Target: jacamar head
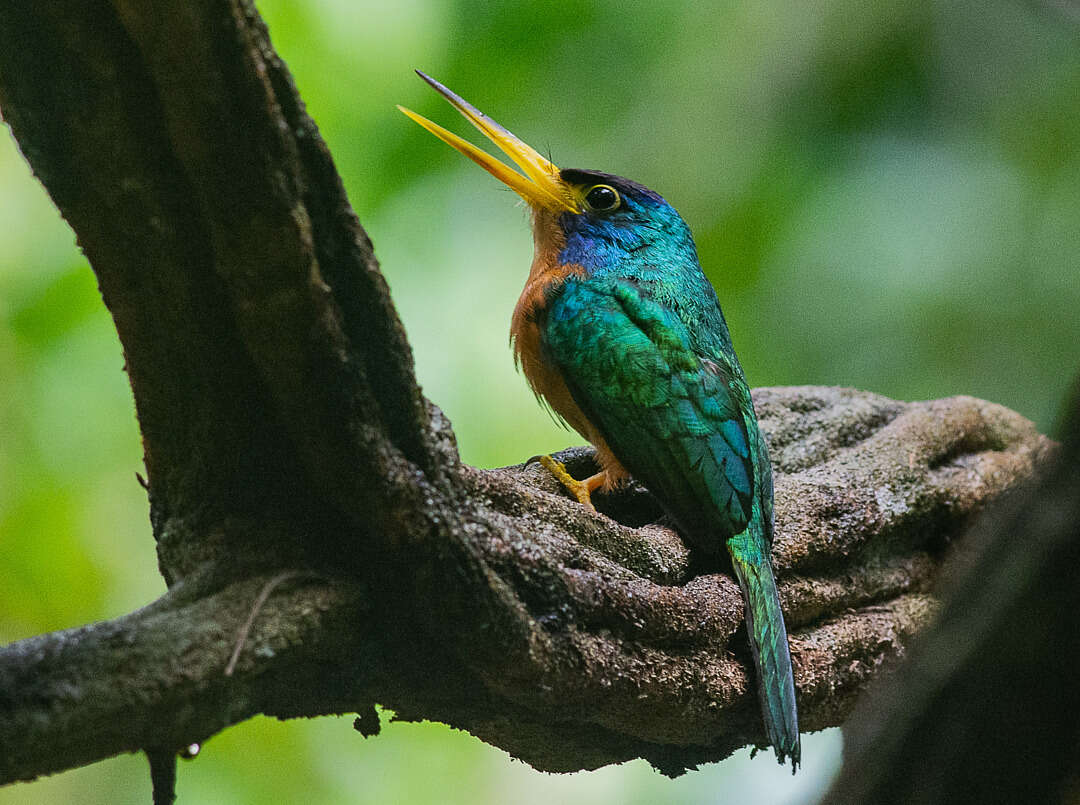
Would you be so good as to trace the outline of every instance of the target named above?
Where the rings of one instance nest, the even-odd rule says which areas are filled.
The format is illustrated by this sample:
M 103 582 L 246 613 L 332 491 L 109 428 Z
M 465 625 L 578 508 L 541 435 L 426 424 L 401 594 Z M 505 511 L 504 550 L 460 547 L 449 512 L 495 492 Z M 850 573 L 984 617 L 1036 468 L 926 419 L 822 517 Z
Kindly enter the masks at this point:
M 525 200 L 533 211 L 533 226 L 537 254 L 551 254 L 557 263 L 579 265 L 591 276 L 626 266 L 628 254 L 637 265 L 669 265 L 692 261 L 696 266 L 697 256 L 689 229 L 676 211 L 659 194 L 631 180 L 597 171 L 559 168 L 548 159 L 439 82 L 419 71 L 416 72 L 493 142 L 520 168 L 524 175 L 446 129 L 408 109 L 397 107 L 410 118 L 491 173 Z

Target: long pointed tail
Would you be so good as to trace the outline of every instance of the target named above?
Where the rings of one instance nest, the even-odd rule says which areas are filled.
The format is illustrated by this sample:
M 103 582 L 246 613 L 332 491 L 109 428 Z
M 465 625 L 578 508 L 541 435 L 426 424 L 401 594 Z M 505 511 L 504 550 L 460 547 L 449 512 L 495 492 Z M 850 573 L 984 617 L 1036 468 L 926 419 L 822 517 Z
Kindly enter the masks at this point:
M 784 764 L 787 757 L 791 757 L 793 774 L 801 760 L 800 736 L 798 727 L 793 675 L 787 636 L 775 581 L 767 552 L 756 561 L 741 558 L 732 550 L 732 563 L 744 597 L 748 633 L 757 672 L 758 689 L 765 726 L 779 763 Z

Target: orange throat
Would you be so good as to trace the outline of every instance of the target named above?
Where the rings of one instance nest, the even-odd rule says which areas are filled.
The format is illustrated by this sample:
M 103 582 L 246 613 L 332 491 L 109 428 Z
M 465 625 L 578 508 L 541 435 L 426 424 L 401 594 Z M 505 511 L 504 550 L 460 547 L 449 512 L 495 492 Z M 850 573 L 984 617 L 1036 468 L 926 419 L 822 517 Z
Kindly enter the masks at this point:
M 560 264 L 558 258 L 565 245 L 565 238 L 554 214 L 546 209 L 533 209 L 534 256 L 528 279 L 516 305 L 512 318 L 510 336 L 516 364 L 520 366 L 533 392 L 549 405 L 554 412 L 597 448 L 599 461 L 607 477 L 604 486 L 610 489 L 629 475 L 612 453 L 602 436 L 576 404 L 558 369 L 543 357 L 539 320 L 552 293 L 570 277 L 584 277 L 584 269 L 577 265 Z

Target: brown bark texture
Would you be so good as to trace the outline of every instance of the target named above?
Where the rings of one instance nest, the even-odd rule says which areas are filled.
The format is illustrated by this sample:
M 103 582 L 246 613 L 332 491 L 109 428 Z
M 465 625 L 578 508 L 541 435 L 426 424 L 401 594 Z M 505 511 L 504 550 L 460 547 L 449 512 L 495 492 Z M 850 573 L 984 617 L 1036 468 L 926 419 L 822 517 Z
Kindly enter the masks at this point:
M 23 153 L 78 237 L 120 336 L 144 442 L 152 529 L 168 593 L 145 608 L 114 620 L 23 640 L 0 649 L 0 782 L 20 781 L 137 749 L 156 760 L 260 712 L 282 718 L 358 711 L 361 732 L 377 733 L 376 702 L 405 719 L 434 719 L 468 731 L 540 769 L 569 772 L 640 757 L 672 775 L 765 739 L 748 666 L 739 590 L 725 569 L 690 555 L 646 491 L 635 485 L 601 499 L 594 514 L 567 498 L 535 464 L 484 471 L 460 463 L 449 422 L 417 389 L 410 349 L 367 238 L 350 207 L 333 162 L 252 5 L 244 1 L 8 0 L 0 5 L 0 108 Z M 777 536 L 773 555 L 790 634 L 803 730 L 840 725 L 860 693 L 936 612 L 930 592 L 951 542 L 986 503 L 1026 479 L 1053 448 L 1027 420 L 997 405 L 966 397 L 906 404 L 848 388 L 760 388 L 753 394 L 776 470 Z M 577 474 L 592 470 L 592 451 L 578 447 L 562 455 Z
M 995 503 L 944 569 L 947 577 L 940 615 L 931 629 L 919 636 L 900 672 L 887 679 L 861 702 L 845 733 L 845 767 L 822 805 L 860 803 L 879 805 L 950 805 L 954 803 L 1050 803 L 1072 805 L 1080 801 L 1080 687 L 1076 683 L 1076 666 L 1080 651 L 1080 583 L 1080 387 L 1077 382 L 1065 419 L 1062 449 L 1053 464 L 1030 486 Z

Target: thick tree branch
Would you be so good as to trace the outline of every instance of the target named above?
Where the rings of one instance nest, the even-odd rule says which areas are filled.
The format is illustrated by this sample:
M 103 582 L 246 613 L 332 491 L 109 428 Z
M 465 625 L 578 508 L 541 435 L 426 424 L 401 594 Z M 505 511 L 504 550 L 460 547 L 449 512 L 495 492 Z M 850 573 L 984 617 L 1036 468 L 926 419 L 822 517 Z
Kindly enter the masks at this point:
M 145 445 L 154 534 L 170 592 L 154 605 L 115 621 L 25 640 L 0 650 L 0 782 L 26 778 L 134 749 L 181 748 L 258 712 L 284 717 L 369 710 L 378 701 L 404 717 L 437 719 L 462 727 L 543 769 L 573 770 L 642 756 L 672 774 L 764 738 L 744 655 L 738 589 L 729 576 L 688 553 L 645 491 L 635 487 L 608 497 L 594 514 L 569 501 L 535 465 L 483 472 L 460 465 L 449 426 L 416 389 L 408 346 L 365 236 L 349 207 L 332 162 L 252 7 L 241 0 L 198 0 L 192 3 L 15 0 L 0 6 L 0 109 L 36 172 L 80 238 L 123 343 Z M 935 607 L 927 594 L 947 545 L 984 503 L 1028 477 L 1051 447 L 1024 418 L 969 397 L 908 405 L 848 389 L 760 389 L 754 396 L 778 471 L 776 565 L 789 622 L 803 728 L 840 724 L 868 679 L 929 619 Z M 234 674 L 224 670 L 265 583 L 287 571 L 297 573 L 271 591 L 243 642 Z M 592 453 L 579 448 L 565 457 L 584 471 Z
M 736 583 L 722 573 L 696 574 L 678 537 L 660 525 L 632 528 L 582 510 L 534 466 L 466 474 L 469 548 L 481 557 L 489 584 L 521 631 L 516 643 L 493 642 L 484 636 L 486 617 L 445 623 L 432 612 L 447 598 L 434 588 L 445 579 L 422 561 L 414 566 L 423 577 L 406 582 L 408 568 L 382 565 L 391 583 L 305 578 L 282 583 L 258 615 L 233 678 L 224 673 L 239 632 L 270 575 L 247 577 L 213 593 L 208 579 L 185 580 L 154 605 L 117 621 L 23 641 L 0 652 L 0 747 L 4 748 L 0 779 L 18 779 L 150 745 L 186 746 L 257 712 L 288 716 L 364 710 L 371 701 L 388 704 L 404 718 L 436 718 L 471 731 L 544 769 L 571 771 L 642 755 L 671 773 L 762 739 L 741 639 L 731 640 L 742 619 Z M 862 393 L 827 388 L 758 390 L 765 426 L 784 421 L 792 442 L 770 433 L 778 452 L 777 515 L 789 528 L 778 541 L 781 592 L 789 617 L 802 717 L 809 730 L 840 723 L 881 663 L 896 655 L 934 610 L 926 594 L 939 564 L 942 542 L 958 532 L 978 502 L 1024 478 L 1048 445 L 1026 422 L 998 406 L 967 399 L 904 405 Z M 626 521 L 653 517 L 651 498 L 634 488 L 602 502 Z M 843 533 L 846 538 L 809 545 L 787 535 Z M 844 492 L 875 488 L 885 508 Z M 812 486 L 833 508 L 803 505 Z M 575 450 L 564 456 L 574 465 L 589 461 L 589 451 Z M 826 434 L 806 450 L 803 433 Z M 887 463 L 898 439 L 910 448 Z M 461 652 L 461 640 L 473 641 L 475 653 Z M 418 608 L 413 590 L 428 596 Z
M 297 692 L 294 686 L 298 663 L 340 661 L 332 636 L 346 626 L 333 620 L 350 611 L 362 611 L 363 604 L 356 589 L 309 580 L 283 585 L 264 609 L 248 641 L 248 660 L 230 677 L 224 673 L 238 633 L 232 624 L 242 624 L 266 577 L 253 577 L 209 595 L 190 598 L 183 582 L 151 606 L 115 620 L 20 641 L 4 650 L 0 676 L 4 742 L 0 768 L 3 780 L 22 779 L 87 763 L 120 752 L 149 747 L 179 748 L 190 735 L 209 736 L 276 703 L 287 711 Z M 316 692 L 312 685 L 304 684 L 304 698 Z M 331 685 L 321 673 L 319 685 Z M 7 742 L 16 733 L 20 740 Z

